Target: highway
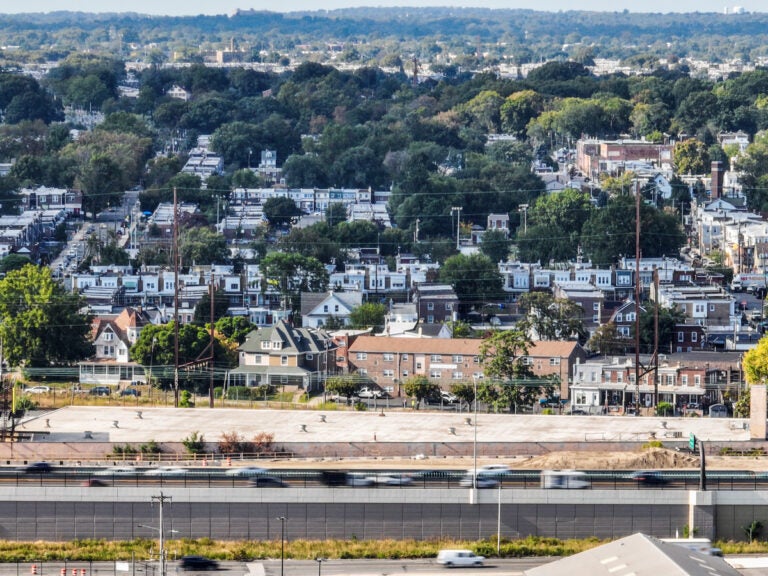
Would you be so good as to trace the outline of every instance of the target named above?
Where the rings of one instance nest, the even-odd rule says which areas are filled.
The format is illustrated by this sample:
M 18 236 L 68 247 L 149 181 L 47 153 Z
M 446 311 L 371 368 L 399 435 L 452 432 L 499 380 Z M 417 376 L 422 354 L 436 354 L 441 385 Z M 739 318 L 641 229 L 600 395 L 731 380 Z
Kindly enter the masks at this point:
M 0 467 L 0 485 L 88 486 L 95 489 L 105 486 L 170 487 L 273 488 L 296 488 L 325 485 L 345 489 L 364 487 L 374 488 L 378 486 L 408 490 L 422 488 L 466 489 L 471 487 L 471 477 L 466 470 L 370 470 L 360 469 L 328 472 L 318 469 L 275 469 L 247 475 L 234 475 L 238 468 L 169 468 L 122 466 L 107 468 L 65 467 L 53 467 L 48 473 L 26 472 L 18 468 Z M 643 489 L 666 490 L 694 490 L 700 487 L 699 471 L 664 470 L 640 477 L 633 477 L 634 471 L 620 471 L 587 471 L 584 477 L 589 485 L 577 487 L 588 489 L 635 490 Z M 710 490 L 768 490 L 768 474 L 749 471 L 708 471 L 706 487 Z M 541 470 L 511 470 L 505 473 L 494 476 L 495 482 L 483 482 L 488 476 L 479 476 L 478 488 L 525 489 L 537 489 L 541 487 Z

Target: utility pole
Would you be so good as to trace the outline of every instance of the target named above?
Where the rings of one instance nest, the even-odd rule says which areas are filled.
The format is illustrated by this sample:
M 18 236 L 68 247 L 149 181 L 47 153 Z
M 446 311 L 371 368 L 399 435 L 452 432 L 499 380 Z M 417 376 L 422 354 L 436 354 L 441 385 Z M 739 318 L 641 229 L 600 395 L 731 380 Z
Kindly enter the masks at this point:
M 520 210 L 523 214 L 524 226 L 524 234 L 527 235 L 527 213 L 529 206 L 529 204 L 523 204 L 519 205 L 519 212 Z
M 635 386 L 636 390 L 635 395 L 635 415 L 640 416 L 640 313 L 640 306 L 642 291 L 640 281 L 640 266 L 641 260 L 640 237 L 640 194 L 636 192 L 636 219 L 635 242 L 635 270 L 636 274 L 635 279 L 635 304 L 636 308 L 635 319 L 635 364 L 634 368 L 635 374 Z
M 460 249 L 460 220 L 461 212 L 463 208 L 455 206 L 451 208 L 451 212 L 457 212 L 458 216 L 457 218 L 456 239 L 456 250 L 459 251 Z
M 156 501 L 159 505 L 159 525 L 158 529 L 159 535 L 159 552 L 158 556 L 159 566 L 159 576 L 166 576 L 165 548 L 164 545 L 164 524 L 163 509 L 165 502 L 172 502 L 172 497 L 166 496 L 161 492 L 159 496 L 152 496 L 151 499 L 153 505 Z
M 179 274 L 179 245 L 178 240 L 179 230 L 178 219 L 179 221 L 177 194 L 177 190 L 174 186 L 173 193 L 173 256 L 174 278 L 174 407 L 179 407 L 179 282 L 178 278 Z
M 209 392 L 209 407 L 214 409 L 214 369 L 215 351 L 214 344 L 215 340 L 214 329 L 214 300 L 215 296 L 214 279 L 214 275 L 211 271 L 210 286 L 210 349 L 210 369 Z

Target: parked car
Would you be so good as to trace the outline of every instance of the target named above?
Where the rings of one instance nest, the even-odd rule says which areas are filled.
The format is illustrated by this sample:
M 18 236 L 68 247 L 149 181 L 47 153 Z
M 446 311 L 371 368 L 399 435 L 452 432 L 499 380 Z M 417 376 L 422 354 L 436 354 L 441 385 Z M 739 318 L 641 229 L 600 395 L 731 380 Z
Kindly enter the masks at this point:
M 102 386 L 96 386 L 98 387 L 91 388 L 89 392 L 90 395 L 99 396 L 108 396 L 112 394 L 110 388 Z
M 119 392 L 119 396 L 124 397 L 130 396 L 134 397 L 138 397 L 142 394 L 141 393 L 138 389 L 129 387 L 125 388 Z
M 180 560 L 179 566 L 181 570 L 188 571 L 217 570 L 220 567 L 217 561 L 201 556 L 183 556 Z
M 375 389 L 367 387 L 363 387 L 355 394 L 360 398 L 383 398 L 384 394 L 382 391 Z
M 35 386 L 28 388 L 23 391 L 27 394 L 45 394 L 50 392 L 51 388 L 47 386 Z
M 34 462 L 22 467 L 20 470 L 21 471 L 26 474 L 42 474 L 49 473 L 53 471 L 52 466 L 47 462 L 42 461 L 40 462 Z
M 459 402 L 459 398 L 454 394 L 450 392 L 446 391 L 441 391 L 440 394 L 442 398 L 442 400 L 446 403 L 453 404 Z
M 482 566 L 485 559 L 483 556 L 474 555 L 476 554 L 469 550 L 440 550 L 437 557 L 437 563 L 448 567 L 451 566 Z

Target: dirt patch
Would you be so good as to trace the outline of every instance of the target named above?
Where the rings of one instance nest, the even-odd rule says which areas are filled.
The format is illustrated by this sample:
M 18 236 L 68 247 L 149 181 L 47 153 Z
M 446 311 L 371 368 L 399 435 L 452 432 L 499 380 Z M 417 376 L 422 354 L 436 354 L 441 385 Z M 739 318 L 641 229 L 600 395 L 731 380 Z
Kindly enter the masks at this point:
M 655 469 L 674 469 L 695 468 L 699 466 L 699 458 L 692 455 L 664 449 L 648 449 L 635 452 L 618 452 L 598 453 L 572 452 L 560 452 L 529 458 L 523 461 L 516 460 L 512 465 L 516 468 L 535 469 L 539 470 L 554 469 L 620 470 Z

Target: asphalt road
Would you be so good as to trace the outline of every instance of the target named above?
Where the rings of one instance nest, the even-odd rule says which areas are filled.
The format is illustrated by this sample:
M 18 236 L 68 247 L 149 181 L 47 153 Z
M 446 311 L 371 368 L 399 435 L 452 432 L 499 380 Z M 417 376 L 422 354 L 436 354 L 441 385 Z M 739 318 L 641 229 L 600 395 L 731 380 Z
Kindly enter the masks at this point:
M 391 560 L 369 559 L 347 560 L 325 559 L 321 562 L 314 560 L 285 560 L 281 570 L 280 558 L 249 563 L 237 562 L 222 562 L 217 571 L 181 571 L 176 562 L 169 561 L 166 570 L 167 575 L 183 574 L 191 576 L 301 576 L 309 575 L 330 576 L 354 575 L 363 576 L 385 576 L 393 574 L 445 574 L 449 570 L 439 565 L 433 560 Z M 67 575 L 86 576 L 159 576 L 160 572 L 156 562 L 82 562 L 68 561 L 65 566 L 65 562 L 25 563 L 10 563 L 0 564 L 0 576 L 61 576 L 63 569 Z M 524 558 L 520 559 L 490 559 L 483 567 L 453 568 L 450 572 L 457 571 L 463 576 L 493 575 L 504 576 L 521 576 L 526 570 L 550 561 L 555 558 Z

